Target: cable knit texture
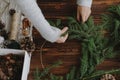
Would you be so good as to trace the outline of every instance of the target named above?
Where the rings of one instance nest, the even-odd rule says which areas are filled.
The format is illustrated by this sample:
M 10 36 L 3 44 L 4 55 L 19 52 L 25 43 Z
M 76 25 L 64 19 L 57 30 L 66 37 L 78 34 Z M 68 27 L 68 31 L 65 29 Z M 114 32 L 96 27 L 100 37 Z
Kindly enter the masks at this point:
M 42 36 L 43 37 L 47 40 L 51 42 L 55 42 L 60 36 L 61 30 L 57 28 L 50 26 L 50 25 L 45 18 L 42 13 L 40 8 L 38 6 L 35 0 L 23 0 L 25 1 L 18 0 L 14 0 L 18 6 L 18 8 L 19 6 L 21 10 L 25 15 L 32 23 L 35 27 L 40 33 Z
M 91 7 L 92 3 L 92 0 L 77 0 L 77 5 L 84 6 Z

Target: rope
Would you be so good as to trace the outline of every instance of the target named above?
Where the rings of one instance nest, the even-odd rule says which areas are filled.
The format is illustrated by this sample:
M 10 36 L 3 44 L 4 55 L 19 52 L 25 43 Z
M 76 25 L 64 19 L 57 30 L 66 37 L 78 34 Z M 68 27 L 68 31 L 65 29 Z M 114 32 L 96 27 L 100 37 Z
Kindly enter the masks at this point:
M 44 46 L 46 42 L 47 41 L 44 41 L 40 49 L 40 60 L 42 68 L 44 69 L 45 67 L 43 63 L 43 59 L 42 52 Z

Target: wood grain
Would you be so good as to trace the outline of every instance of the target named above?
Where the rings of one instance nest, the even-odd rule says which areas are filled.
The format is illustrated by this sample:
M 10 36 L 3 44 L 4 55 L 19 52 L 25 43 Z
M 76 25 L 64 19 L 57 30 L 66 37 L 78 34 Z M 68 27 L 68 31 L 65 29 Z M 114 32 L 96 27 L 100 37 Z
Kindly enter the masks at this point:
M 79 65 L 80 58 L 81 52 L 80 54 L 81 48 L 80 44 L 82 43 L 75 40 L 67 40 L 67 42 L 63 44 L 49 43 L 48 41 L 45 45 L 42 50 L 43 50 L 43 56 L 42 54 L 43 59 L 43 63 L 45 67 L 47 67 L 51 65 L 55 62 L 59 60 L 60 60 L 64 63 L 60 65 L 61 66 L 55 68 L 50 71 L 53 73 L 59 75 L 63 75 L 67 73 L 73 65 Z M 55 19 L 59 18 L 63 20 L 63 21 L 65 20 L 67 16 L 75 16 L 76 14 L 76 8 L 77 6 L 75 0 L 38 0 L 38 4 L 47 19 Z M 44 40 L 37 31 L 37 30 L 34 29 L 33 32 L 34 41 L 36 45 L 36 49 L 32 55 L 32 58 L 30 71 L 29 78 L 28 80 L 34 80 L 33 75 L 34 72 L 36 68 L 39 68 L 41 71 L 42 67 L 40 61 L 40 49 L 44 41 Z M 106 9 L 111 5 L 119 4 L 120 2 L 120 0 L 95 0 L 93 1 L 92 10 L 92 14 L 90 14 L 94 17 L 95 23 L 99 23 L 100 21 L 100 15 L 104 13 L 106 13 Z M 112 69 L 120 68 L 120 56 L 119 56 L 116 58 L 112 59 L 108 59 L 106 60 L 97 67 L 97 69 L 109 70 Z M 117 79 L 118 80 L 120 79 L 120 75 L 116 75 Z

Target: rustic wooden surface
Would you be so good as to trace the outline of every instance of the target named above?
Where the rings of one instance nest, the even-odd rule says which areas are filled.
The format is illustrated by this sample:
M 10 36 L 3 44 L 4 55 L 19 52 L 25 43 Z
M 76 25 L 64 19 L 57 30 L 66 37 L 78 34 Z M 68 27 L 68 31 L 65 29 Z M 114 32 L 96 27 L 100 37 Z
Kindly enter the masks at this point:
M 51 65 L 55 62 L 59 60 L 60 60 L 64 63 L 58 67 L 51 70 L 51 72 L 55 74 L 62 75 L 66 74 L 70 70 L 71 66 L 75 65 L 77 66 L 79 64 L 80 54 L 81 47 L 79 42 L 75 40 L 69 40 L 65 42 L 67 43 L 62 44 L 50 43 L 48 42 L 44 45 L 43 50 L 43 63 L 45 67 L 47 67 Z M 64 20 L 67 16 L 71 16 L 76 15 L 76 4 L 75 0 L 38 0 L 38 4 L 42 10 L 46 18 L 50 19 L 54 19 L 59 18 Z M 36 45 L 36 49 L 33 54 L 32 56 L 30 72 L 28 80 L 34 80 L 33 78 L 33 74 L 36 68 L 42 69 L 42 67 L 40 61 L 40 49 L 43 43 L 44 43 L 44 39 L 40 37 L 39 33 L 34 29 L 33 33 L 34 39 Z M 96 23 L 100 22 L 100 16 L 101 14 L 106 12 L 106 8 L 111 5 L 114 5 L 120 3 L 120 0 L 94 0 L 92 7 L 92 16 L 94 16 L 94 19 Z M 106 60 L 101 64 L 96 68 L 98 69 L 102 69 L 106 70 L 120 68 L 120 56 L 116 57 L 118 58 L 112 59 L 108 59 Z M 117 76 L 117 80 L 120 80 L 120 76 Z

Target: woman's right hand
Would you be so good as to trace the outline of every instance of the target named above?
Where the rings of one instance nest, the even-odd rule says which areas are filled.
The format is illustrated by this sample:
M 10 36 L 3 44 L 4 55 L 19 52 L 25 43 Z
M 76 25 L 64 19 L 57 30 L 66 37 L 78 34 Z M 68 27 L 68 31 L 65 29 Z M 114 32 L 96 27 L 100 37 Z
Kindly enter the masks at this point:
M 55 42 L 58 43 L 63 43 L 67 40 L 68 36 L 68 32 L 65 36 L 60 36 L 60 38 Z M 68 29 L 68 27 L 64 27 L 61 31 L 61 35 L 65 33 Z
M 91 8 L 86 6 L 79 6 L 78 4 L 77 11 L 77 19 L 79 22 L 81 19 L 84 24 L 85 20 L 86 22 L 89 17 L 91 13 Z

